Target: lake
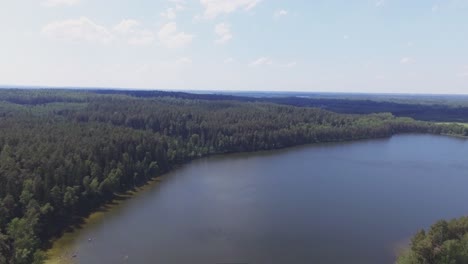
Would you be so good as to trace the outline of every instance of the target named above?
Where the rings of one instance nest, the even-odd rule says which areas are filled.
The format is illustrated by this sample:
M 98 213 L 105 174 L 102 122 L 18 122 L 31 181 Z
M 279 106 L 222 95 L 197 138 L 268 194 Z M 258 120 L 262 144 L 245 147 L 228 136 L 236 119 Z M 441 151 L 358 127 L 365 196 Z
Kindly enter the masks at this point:
M 157 263 L 258 263 L 272 264 L 276 263 L 367 264 L 394 263 L 398 250 L 406 246 L 410 238 L 418 229 L 425 228 L 441 218 L 448 219 L 468 214 L 468 140 L 433 135 L 399 135 L 391 138 L 342 143 L 312 145 L 262 153 L 224 155 L 201 159 L 190 163 L 164 176 L 161 181 L 130 199 L 57 242 L 55 246 L 63 254 L 76 254 L 72 261 L 85 264 L 122 263 L 152 264 Z

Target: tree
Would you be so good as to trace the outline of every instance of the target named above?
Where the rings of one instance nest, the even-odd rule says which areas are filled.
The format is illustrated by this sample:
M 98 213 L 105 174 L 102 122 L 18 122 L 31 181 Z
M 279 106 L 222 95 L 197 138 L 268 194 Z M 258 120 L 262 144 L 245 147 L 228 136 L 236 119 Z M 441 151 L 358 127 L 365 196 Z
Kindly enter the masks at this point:
M 13 240 L 13 262 L 19 264 L 28 264 L 32 262 L 33 255 L 35 250 L 38 246 L 39 242 L 37 238 L 34 233 L 34 228 L 38 219 L 14 218 L 9 224 L 7 228 L 7 233 L 9 237 Z
M 30 179 L 28 179 L 23 182 L 23 188 L 20 197 L 20 201 L 24 208 L 25 207 L 26 207 L 33 198 L 34 196 L 33 185 L 33 181 Z
M 9 238 L 4 234 L 0 232 L 0 263 L 5 264 L 9 261 L 6 260 L 10 259 L 11 254 L 10 250 L 10 245 Z
M 433 247 L 437 247 L 442 245 L 443 242 L 447 240 L 449 235 L 448 228 L 448 224 L 445 220 L 441 220 L 432 225 L 427 235 L 433 246 Z
M 74 207 L 77 203 L 79 199 L 78 195 L 79 187 L 80 186 L 76 186 L 74 187 L 66 187 L 63 199 L 63 203 L 65 207 L 70 208 L 74 208 Z

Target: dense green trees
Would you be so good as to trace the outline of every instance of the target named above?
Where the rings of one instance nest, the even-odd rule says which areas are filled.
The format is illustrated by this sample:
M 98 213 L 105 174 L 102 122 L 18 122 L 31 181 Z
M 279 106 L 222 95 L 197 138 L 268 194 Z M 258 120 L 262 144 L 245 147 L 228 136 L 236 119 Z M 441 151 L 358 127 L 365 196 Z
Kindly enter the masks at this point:
M 468 217 L 463 217 L 459 219 L 455 219 L 448 222 L 443 220 L 439 221 L 430 227 L 427 233 L 423 230 L 419 231 L 412 239 L 410 248 L 400 256 L 397 263 L 400 264 L 455 264 L 468 263 Z
M 467 130 L 461 126 L 444 126 L 415 121 L 408 118 L 396 118 L 390 114 L 352 115 L 338 114 L 318 109 L 286 106 L 255 102 L 187 100 L 168 97 L 156 98 L 138 98 L 121 95 L 101 95 L 80 91 L 76 92 L 24 91 L 7 90 L 0 92 L 0 128 L 0 263 L 40 263 L 44 257 L 40 250 L 46 240 L 56 235 L 72 222 L 113 198 L 115 194 L 145 183 L 151 178 L 168 171 L 174 166 L 195 158 L 212 154 L 273 149 L 308 143 L 338 141 L 382 137 L 405 132 L 465 134 Z

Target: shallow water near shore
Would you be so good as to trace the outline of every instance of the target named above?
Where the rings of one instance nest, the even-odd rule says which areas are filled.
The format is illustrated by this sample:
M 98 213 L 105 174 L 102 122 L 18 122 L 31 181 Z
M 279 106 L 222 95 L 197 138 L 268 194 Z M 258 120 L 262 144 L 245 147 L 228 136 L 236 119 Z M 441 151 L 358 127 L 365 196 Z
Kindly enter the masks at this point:
M 405 247 L 409 239 L 418 229 L 425 228 L 438 219 L 459 217 L 468 214 L 468 140 L 464 139 L 429 135 L 400 135 L 393 138 L 342 143 L 311 145 L 270 152 L 224 155 L 205 158 L 189 163 L 160 178 L 160 182 L 147 185 L 143 190 L 132 197 L 91 215 L 82 227 L 58 239 L 50 251 L 48 263 L 142 263 L 331 263 L 357 263 L 361 264 L 394 263 L 398 251 Z

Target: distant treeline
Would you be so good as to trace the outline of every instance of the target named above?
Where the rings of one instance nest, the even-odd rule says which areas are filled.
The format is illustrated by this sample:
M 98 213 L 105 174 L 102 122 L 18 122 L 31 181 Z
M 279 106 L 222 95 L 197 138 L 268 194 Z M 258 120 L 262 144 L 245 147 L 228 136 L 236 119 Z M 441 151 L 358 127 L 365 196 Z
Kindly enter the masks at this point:
M 41 263 L 44 258 L 42 251 L 50 238 L 58 235 L 78 218 L 85 215 L 113 198 L 115 194 L 134 188 L 180 164 L 196 158 L 212 154 L 277 149 L 306 143 L 327 142 L 386 137 L 406 132 L 468 135 L 468 130 L 460 125 L 438 125 L 409 118 L 398 118 L 389 113 L 365 115 L 340 114 L 314 108 L 305 108 L 261 102 L 245 102 L 232 99 L 226 100 L 183 99 L 178 96 L 133 96 L 131 91 L 108 92 L 33 90 L 0 90 L 0 263 L 15 264 Z
M 217 94 L 195 94 L 180 92 L 146 91 L 97 90 L 92 91 L 100 94 L 123 94 L 138 97 L 147 97 L 145 98 L 170 96 L 175 98 L 192 99 L 215 100 L 233 100 L 247 102 L 266 102 L 287 105 L 302 107 L 310 107 L 319 108 L 339 113 L 358 114 L 385 113 L 391 113 L 396 116 L 401 117 L 410 117 L 417 120 L 447 122 L 468 122 L 468 108 L 466 105 L 462 106 L 457 104 L 450 105 L 443 102 L 432 104 L 418 102 L 414 99 L 407 103 L 379 100 L 344 99 L 297 97 L 250 97 L 229 95 Z
M 381 99 L 379 100 L 360 99 L 355 95 L 353 99 L 331 98 L 297 97 L 293 96 L 285 97 L 252 97 L 222 94 L 201 94 L 181 92 L 159 91 L 117 90 L 104 89 L 88 90 L 72 90 L 80 96 L 60 95 L 64 90 L 36 90 L 47 94 L 41 96 L 27 95 L 18 96 L 14 88 L 3 94 L 2 99 L 9 102 L 26 105 L 34 105 L 55 102 L 75 102 L 86 99 L 82 94 L 115 95 L 125 95 L 140 98 L 150 98 L 169 97 L 193 100 L 256 102 L 272 103 L 293 106 L 319 108 L 333 112 L 351 114 L 391 113 L 395 116 L 400 117 L 410 117 L 417 120 L 427 121 L 448 122 L 468 122 L 468 102 L 461 104 L 456 101 L 449 103 L 445 100 L 436 101 L 433 103 L 429 103 L 426 98 L 422 101 L 418 101 L 416 96 L 407 102 L 386 100 Z

